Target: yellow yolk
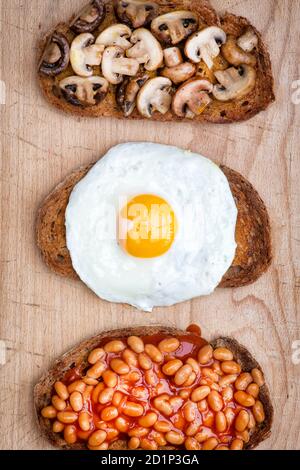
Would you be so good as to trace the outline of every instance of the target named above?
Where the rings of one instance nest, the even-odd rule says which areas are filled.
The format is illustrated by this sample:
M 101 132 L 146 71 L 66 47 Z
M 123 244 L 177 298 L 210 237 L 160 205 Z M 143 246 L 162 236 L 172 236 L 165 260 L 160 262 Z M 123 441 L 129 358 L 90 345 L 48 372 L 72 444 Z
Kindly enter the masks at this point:
M 164 199 L 156 195 L 142 194 L 131 199 L 121 211 L 119 219 L 119 240 L 122 247 L 127 253 L 135 257 L 144 258 L 152 258 L 160 256 L 167 252 L 170 248 L 175 238 L 177 222 L 176 217 L 172 208 Z

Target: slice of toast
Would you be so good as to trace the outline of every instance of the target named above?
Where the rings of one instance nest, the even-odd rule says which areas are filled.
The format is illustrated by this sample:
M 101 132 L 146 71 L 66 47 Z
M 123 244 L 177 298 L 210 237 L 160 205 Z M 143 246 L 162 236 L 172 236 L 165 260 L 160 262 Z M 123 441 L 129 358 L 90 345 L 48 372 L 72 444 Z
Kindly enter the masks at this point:
M 213 99 L 209 105 L 203 110 L 202 114 L 194 116 L 192 121 L 200 122 L 223 123 L 237 122 L 247 120 L 268 107 L 275 99 L 273 88 L 273 77 L 269 54 L 260 34 L 247 19 L 230 14 L 220 17 L 207 0 L 154 0 L 158 5 L 158 15 L 175 10 L 189 10 L 197 15 L 201 28 L 208 26 L 217 26 L 222 28 L 227 35 L 231 35 L 237 38 L 244 34 L 249 28 L 255 33 L 258 39 L 258 44 L 254 53 L 256 60 L 256 83 L 254 89 L 247 95 L 235 100 L 224 102 Z M 70 104 L 61 94 L 58 84 L 64 78 L 75 75 L 70 64 L 67 69 L 55 77 L 50 77 L 39 72 L 38 76 L 41 88 L 48 101 L 59 109 L 68 113 L 85 117 L 98 117 L 102 116 L 120 118 L 124 118 L 123 112 L 117 104 L 116 95 L 116 85 L 110 85 L 106 97 L 98 104 L 86 107 Z M 41 42 L 40 49 L 40 59 L 53 32 L 64 34 L 70 45 L 76 35 L 70 29 L 71 21 L 67 23 L 61 23 L 48 34 Z M 113 1 L 104 0 L 107 13 L 104 21 L 93 33 L 96 38 L 108 26 L 119 22 L 114 13 Z M 191 121 L 191 119 L 178 117 L 171 110 L 164 114 L 157 112 L 153 113 L 151 119 L 157 121 Z M 136 109 L 125 119 L 144 119 Z M 99 67 L 96 74 L 101 75 Z M 203 78 L 208 78 L 205 72 Z M 159 70 L 153 74 L 159 74 Z
M 220 287 L 239 287 L 253 283 L 266 271 L 270 264 L 272 257 L 270 226 L 269 218 L 265 205 L 252 185 L 240 174 L 224 166 L 220 166 L 229 182 L 238 210 L 238 216 L 236 230 L 236 238 L 237 246 L 236 255 L 232 265 L 221 282 Z M 71 192 L 76 184 L 83 178 L 93 165 L 79 168 L 71 174 L 50 193 L 41 206 L 38 212 L 36 228 L 37 243 L 41 251 L 44 260 L 51 270 L 58 274 L 71 279 L 79 279 L 73 268 L 69 252 L 66 245 L 65 214 Z
M 88 365 L 87 359 L 89 352 L 99 346 L 105 339 L 124 339 L 130 336 L 143 336 L 162 335 L 180 337 L 193 334 L 186 331 L 168 327 L 156 326 L 145 326 L 147 327 L 128 328 L 103 332 L 94 337 L 83 342 L 65 354 L 53 364 L 52 368 L 42 377 L 34 389 L 34 405 L 39 425 L 44 436 L 55 446 L 67 450 L 77 450 L 87 448 L 83 442 L 78 442 L 72 445 L 68 445 L 60 435 L 52 431 L 50 420 L 42 417 L 41 410 L 51 402 L 53 386 L 56 381 L 62 380 L 65 375 L 70 369 L 77 368 L 81 370 L 85 369 Z M 251 434 L 249 441 L 244 448 L 248 450 L 253 449 L 270 436 L 273 419 L 273 408 L 268 388 L 265 383 L 260 389 L 258 399 L 263 403 L 265 414 L 265 419 L 263 423 L 256 426 L 254 430 Z M 210 343 L 214 348 L 219 347 L 227 347 L 234 353 L 234 360 L 240 364 L 243 371 L 248 372 L 255 368 L 262 370 L 258 363 L 247 349 L 232 338 L 228 337 L 222 337 L 214 340 Z M 114 442 L 109 449 L 127 449 L 127 440 L 121 439 Z

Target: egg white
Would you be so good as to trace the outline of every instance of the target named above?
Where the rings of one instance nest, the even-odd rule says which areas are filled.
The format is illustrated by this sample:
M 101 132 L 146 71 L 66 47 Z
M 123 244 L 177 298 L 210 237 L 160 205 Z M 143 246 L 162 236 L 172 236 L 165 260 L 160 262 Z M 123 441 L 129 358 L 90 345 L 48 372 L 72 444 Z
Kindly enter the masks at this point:
M 210 294 L 218 285 L 234 259 L 236 247 L 235 232 L 237 209 L 227 179 L 218 166 L 203 156 L 171 146 L 143 142 L 121 144 L 111 149 L 104 157 L 100 159 L 83 179 L 75 187 L 70 197 L 66 212 L 66 235 L 73 266 L 82 281 L 86 284 L 101 298 L 111 302 L 126 303 L 146 311 L 151 311 L 154 306 L 169 306 L 199 296 Z M 154 258 L 138 258 L 131 256 L 120 247 L 118 237 L 117 222 L 120 211 L 127 201 L 139 194 L 152 194 L 162 197 L 172 206 L 179 224 L 175 239 L 171 247 L 164 255 Z

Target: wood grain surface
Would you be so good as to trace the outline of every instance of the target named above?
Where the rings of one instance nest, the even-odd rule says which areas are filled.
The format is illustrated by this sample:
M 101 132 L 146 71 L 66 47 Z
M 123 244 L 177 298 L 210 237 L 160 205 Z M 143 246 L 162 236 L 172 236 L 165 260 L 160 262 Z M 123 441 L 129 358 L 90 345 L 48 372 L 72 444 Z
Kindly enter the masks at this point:
M 296 94 L 292 87 L 300 77 L 300 44 L 299 40 L 300 0 L 213 0 L 215 8 L 246 16 L 262 31 L 264 39 L 269 45 L 275 75 L 277 102 L 265 112 L 246 123 L 228 126 L 117 121 L 113 119 L 78 119 L 60 113 L 49 106 L 40 93 L 36 79 L 37 42 L 40 36 L 62 19 L 67 18 L 82 5 L 82 0 L 0 0 L 0 90 L 6 89 L 6 104 L 0 104 L 1 128 L 1 231 L 0 364 L 1 389 L 0 406 L 1 431 L 0 444 L 1 449 L 47 449 L 51 447 L 41 437 L 33 413 L 32 392 L 34 384 L 55 359 L 78 342 L 102 330 L 130 325 L 161 324 L 185 328 L 191 322 L 200 324 L 206 338 L 230 334 L 247 346 L 264 368 L 274 401 L 275 417 L 272 437 L 261 445 L 261 449 L 300 449 L 300 443 L 300 365 L 294 350 L 300 337 L 299 313 L 300 271 L 300 162 L 299 158 L 300 104 L 296 105 Z M 231 290 L 218 289 L 213 295 L 145 314 L 134 309 L 101 301 L 81 283 L 62 279 L 49 271 L 43 263 L 35 244 L 34 226 L 37 207 L 50 190 L 74 168 L 98 159 L 111 145 L 131 140 L 145 140 L 177 145 L 197 151 L 242 173 L 253 183 L 266 203 L 272 222 L 274 246 L 274 262 L 268 273 L 252 286 Z

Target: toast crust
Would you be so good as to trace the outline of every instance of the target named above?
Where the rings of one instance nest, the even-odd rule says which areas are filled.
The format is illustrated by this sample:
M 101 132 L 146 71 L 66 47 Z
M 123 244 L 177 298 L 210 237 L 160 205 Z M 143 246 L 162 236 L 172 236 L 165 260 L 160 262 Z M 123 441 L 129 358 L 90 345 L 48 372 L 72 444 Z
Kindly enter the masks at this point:
M 200 24 L 220 27 L 228 34 L 239 37 L 249 28 L 253 29 L 258 38 L 258 46 L 255 54 L 257 61 L 256 69 L 257 75 L 255 88 L 247 96 L 235 101 L 224 102 L 213 100 L 210 106 L 205 109 L 202 114 L 193 118 L 192 122 L 230 123 L 248 120 L 261 111 L 266 109 L 275 99 L 274 90 L 274 83 L 270 58 L 269 54 L 260 34 L 246 18 L 241 17 L 226 13 L 223 17 L 220 17 L 207 0 L 154 0 L 159 6 L 159 15 L 174 9 L 184 9 L 192 11 L 198 15 Z M 146 119 L 135 109 L 131 115 L 125 118 L 116 101 L 116 86 L 110 85 L 109 91 L 105 99 L 97 105 L 89 107 L 74 106 L 55 93 L 56 87 L 59 81 L 67 76 L 74 75 L 70 64 L 68 69 L 56 77 L 49 77 L 38 73 L 39 81 L 43 93 L 49 102 L 57 108 L 65 112 L 82 117 L 112 117 L 120 119 Z M 68 40 L 72 41 L 75 36 L 69 28 L 69 23 L 59 23 L 41 42 L 39 50 L 39 60 L 50 36 L 55 31 L 64 34 Z M 107 11 L 106 19 L 94 33 L 99 34 L 107 27 L 117 22 L 113 8 L 113 2 L 108 0 L 106 5 Z M 181 118 L 169 111 L 164 115 L 155 112 L 150 120 L 162 122 L 172 121 L 177 122 L 191 122 L 189 118 Z
M 192 333 L 169 327 L 155 326 L 147 327 L 127 328 L 103 332 L 81 343 L 66 353 L 58 360 L 54 363 L 52 367 L 40 380 L 34 388 L 34 405 L 37 419 L 43 435 L 56 447 L 66 450 L 78 450 L 87 448 L 83 443 L 77 443 L 69 446 L 59 435 L 53 432 L 50 425 L 50 421 L 41 416 L 41 409 L 49 403 L 54 383 L 62 378 L 69 369 L 78 366 L 85 367 L 88 365 L 87 360 L 88 355 L 91 350 L 98 346 L 103 339 L 116 338 L 125 338 L 132 335 L 139 336 L 162 334 L 175 336 L 186 335 L 194 335 Z M 249 443 L 245 446 L 248 450 L 253 449 L 270 436 L 273 419 L 273 407 L 271 402 L 270 395 L 267 385 L 263 385 L 260 389 L 259 400 L 263 403 L 265 411 L 266 419 L 261 425 L 257 426 L 251 437 Z M 229 347 L 232 351 L 237 362 L 239 362 L 245 372 L 250 371 L 254 368 L 262 369 L 246 348 L 233 339 L 228 337 L 221 337 L 211 341 L 212 347 Z M 127 440 L 117 440 L 111 445 L 110 449 L 121 450 L 127 450 Z
M 266 208 L 261 198 L 251 184 L 238 173 L 225 166 L 220 166 L 229 182 L 238 210 L 238 216 L 236 230 L 237 251 L 232 265 L 224 276 L 219 287 L 241 287 L 255 282 L 268 268 L 272 259 L 270 224 Z M 44 260 L 48 267 L 57 274 L 72 279 L 79 279 L 72 265 L 70 254 L 66 245 L 65 214 L 70 195 L 74 187 L 87 173 L 94 164 L 90 164 L 73 172 L 51 192 L 39 208 L 36 224 L 36 239 Z

